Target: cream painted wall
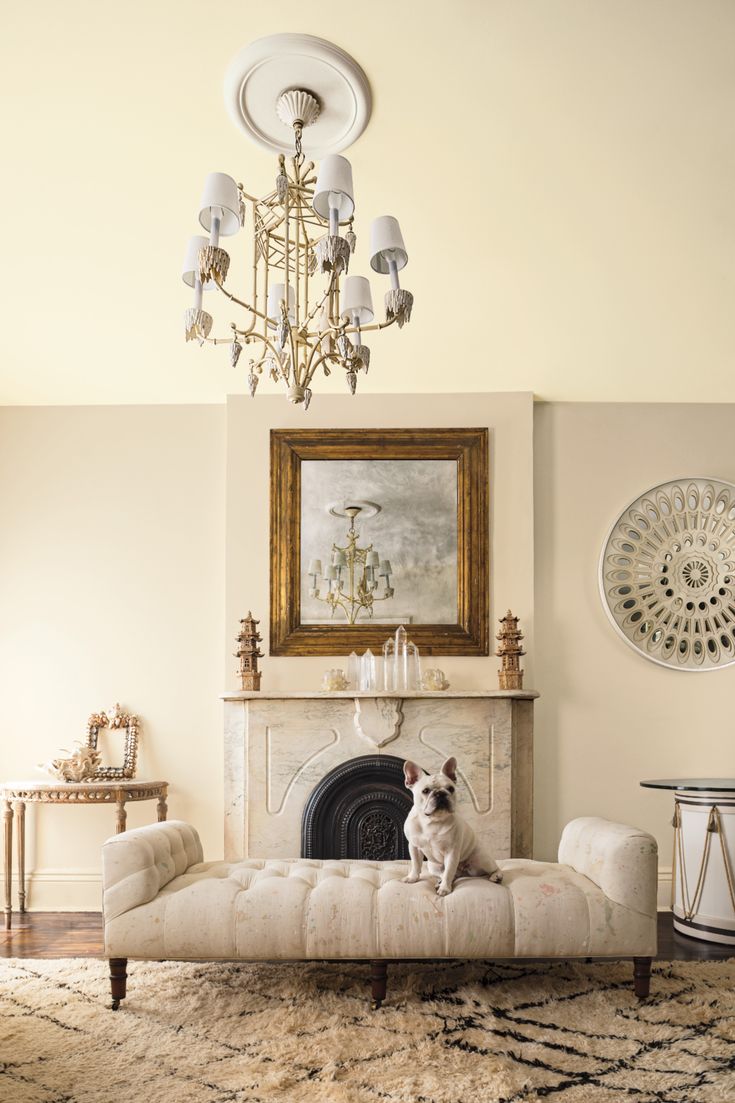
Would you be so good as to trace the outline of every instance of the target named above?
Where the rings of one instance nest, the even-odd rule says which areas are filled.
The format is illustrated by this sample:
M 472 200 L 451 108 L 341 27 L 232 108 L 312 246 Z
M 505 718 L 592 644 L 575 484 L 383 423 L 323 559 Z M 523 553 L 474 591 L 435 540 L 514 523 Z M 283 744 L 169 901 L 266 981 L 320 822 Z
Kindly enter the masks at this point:
M 43 778 L 33 767 L 84 736 L 87 716 L 117 700 L 140 713 L 143 723 L 138 776 L 170 780 L 169 815 L 197 822 L 209 853 L 221 851 L 222 821 L 221 653 L 223 624 L 225 411 L 223 407 L 5 408 L 0 414 L 0 778 Z M 99 858 L 101 841 L 115 830 L 113 808 L 43 808 L 30 812 L 27 866 L 32 870 L 30 905 L 36 908 L 96 908 L 100 907 Z M 129 805 L 129 827 L 155 819 L 155 802 Z
M 191 299 L 178 274 L 188 236 L 197 232 L 198 204 L 206 172 L 227 171 L 258 195 L 273 189 L 277 159 L 254 146 L 231 124 L 222 99 L 223 72 L 238 49 L 261 36 L 299 30 L 326 37 L 353 54 L 364 68 L 374 93 L 370 127 L 347 152 L 354 166 L 357 248 L 352 269 L 368 274 L 369 221 L 383 212 L 399 216 L 410 259 L 401 281 L 416 295 L 410 326 L 374 338 L 371 374 L 358 385 L 365 392 L 459 392 L 528 390 L 550 400 L 735 400 L 733 285 L 735 281 L 735 163 L 733 135 L 735 4 L 730 0 L 394 0 L 335 4 L 325 0 L 243 4 L 242 0 L 128 0 L 114 5 L 96 0 L 38 0 L 4 5 L 0 42 L 0 92 L 6 104 L 0 159 L 5 198 L 0 207 L 0 239 L 9 261 L 0 267 L 0 300 L 5 306 L 0 402 L 11 404 L 221 403 L 228 392 L 246 393 L 247 354 L 233 373 L 226 350 L 183 343 L 182 312 Z M 232 255 L 229 289 L 244 294 L 248 233 L 223 242 Z M 213 293 L 208 302 L 221 337 L 241 314 Z M 381 318 L 386 280 L 371 273 L 375 310 Z M 343 373 L 334 372 L 318 391 L 343 392 Z M 83 328 L 83 341 L 68 337 L 71 324 Z M 261 390 L 280 389 L 264 379 Z
M 208 854 L 223 852 L 223 748 L 220 692 L 235 686 L 233 644 L 238 619 L 249 607 L 262 618 L 267 642 L 268 599 L 268 429 L 303 424 L 305 415 L 276 397 L 234 398 L 228 403 L 225 482 L 225 407 L 0 408 L 0 500 L 4 522 L 0 547 L 0 732 L 0 778 L 44 776 L 33 767 L 83 735 L 87 715 L 117 699 L 140 713 L 144 722 L 138 776 L 165 777 L 171 782 L 170 815 L 196 823 Z M 499 605 L 514 605 L 532 642 L 533 624 L 532 398 L 527 394 L 319 398 L 308 413 L 310 426 L 489 425 L 491 437 L 493 617 Z M 99 907 L 99 846 L 115 825 L 111 809 L 41 809 L 30 812 L 28 858 L 32 909 L 82 909 Z M 264 683 L 270 687 L 311 688 L 317 684 L 327 660 L 264 659 Z M 455 686 L 495 685 L 495 659 L 442 660 Z M 153 818 L 154 804 L 130 805 L 128 825 L 137 826 Z M 225 485 L 227 489 L 227 557 L 225 553 Z
M 268 644 L 269 576 L 269 487 L 267 462 L 270 428 L 305 427 L 415 427 L 488 426 L 490 430 L 491 551 L 491 623 L 510 606 L 522 619 L 530 651 L 526 666 L 529 686 L 533 685 L 533 467 L 532 462 L 533 396 L 524 393 L 486 394 L 465 395 L 318 396 L 309 409 L 307 422 L 303 410 L 289 406 L 281 397 L 231 397 L 228 401 L 227 539 L 225 659 L 229 688 L 236 688 L 231 640 L 236 636 L 238 619 L 250 609 L 260 619 L 266 657 Z M 266 658 L 261 662 L 264 689 L 318 689 L 323 671 L 336 663 L 324 658 Z M 441 658 L 436 660 L 456 689 L 496 686 L 497 658 Z
M 36 775 L 33 766 L 83 734 L 88 713 L 118 698 L 140 712 L 145 722 L 139 775 L 166 775 L 171 782 L 170 814 L 195 821 L 212 856 L 222 850 L 222 690 L 235 686 L 232 646 L 238 618 L 251 606 L 268 638 L 268 435 L 271 427 L 303 426 L 305 416 L 278 398 L 236 398 L 223 407 L 0 408 L 0 609 L 0 777 Z M 640 777 L 681 773 L 732 773 L 731 706 L 735 668 L 700 676 L 668 671 L 638 657 L 612 632 L 598 599 L 596 569 L 601 543 L 614 516 L 643 488 L 687 471 L 735 479 L 735 406 L 564 404 L 534 407 L 528 394 L 418 395 L 319 398 L 308 413 L 311 427 L 487 424 L 491 429 L 492 621 L 510 604 L 522 617 L 529 647 L 527 685 L 537 688 L 535 846 L 538 857 L 553 857 L 561 826 L 571 817 L 593 812 L 639 824 L 659 838 L 664 879 L 670 864 L 670 798 L 638 789 Z M 29 844 L 32 907 L 93 909 L 99 905 L 99 844 L 114 826 L 110 809 L 43 809 L 36 816 Z M 314 688 L 329 660 L 266 658 L 262 664 L 267 688 Z M 455 687 L 494 685 L 497 659 L 440 659 Z M 130 806 L 131 826 L 152 818 L 153 805 Z
M 686 474 L 712 476 L 735 482 L 735 405 L 555 404 L 537 406 L 535 421 L 536 582 L 535 586 L 537 683 L 542 692 L 537 714 L 535 847 L 538 857 L 551 857 L 561 825 L 574 816 L 594 813 L 631 822 L 652 831 L 659 840 L 662 880 L 671 868 L 671 794 L 640 789 L 639 779 L 670 776 L 732 776 L 734 763 L 733 718 L 735 667 L 702 674 L 668 670 L 640 657 L 615 634 L 602 608 L 597 585 L 597 562 L 611 522 L 643 489 Z

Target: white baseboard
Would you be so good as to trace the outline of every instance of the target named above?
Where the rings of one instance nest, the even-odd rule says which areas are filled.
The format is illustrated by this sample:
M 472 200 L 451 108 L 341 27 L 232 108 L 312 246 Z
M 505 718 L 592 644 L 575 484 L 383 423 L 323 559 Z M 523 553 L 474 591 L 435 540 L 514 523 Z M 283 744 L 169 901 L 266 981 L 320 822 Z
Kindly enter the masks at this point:
M 670 867 L 659 868 L 658 877 L 657 906 L 659 911 L 671 911 L 672 870 Z
M 102 893 L 102 883 L 100 871 L 85 869 L 67 869 L 41 868 L 27 875 L 26 880 L 26 907 L 28 911 L 51 911 L 64 912 L 87 911 L 101 911 Z M 12 888 L 13 911 L 18 909 L 18 877 L 14 874 Z

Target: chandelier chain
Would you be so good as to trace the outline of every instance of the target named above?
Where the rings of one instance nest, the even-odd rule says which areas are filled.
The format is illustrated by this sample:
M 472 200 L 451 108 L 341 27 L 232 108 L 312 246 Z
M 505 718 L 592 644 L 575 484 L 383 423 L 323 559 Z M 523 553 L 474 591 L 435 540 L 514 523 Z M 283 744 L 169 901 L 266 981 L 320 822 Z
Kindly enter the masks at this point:
M 298 120 L 294 125 L 295 153 L 295 158 L 296 164 L 300 167 L 303 163 L 305 159 L 302 149 L 302 137 L 303 131 L 302 126 Z

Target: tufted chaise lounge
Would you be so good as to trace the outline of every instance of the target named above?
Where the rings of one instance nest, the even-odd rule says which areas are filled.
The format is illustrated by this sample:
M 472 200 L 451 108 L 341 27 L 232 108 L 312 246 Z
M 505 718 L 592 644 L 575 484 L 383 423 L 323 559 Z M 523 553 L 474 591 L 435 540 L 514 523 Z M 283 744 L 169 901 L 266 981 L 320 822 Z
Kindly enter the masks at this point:
M 562 834 L 557 863 L 518 859 L 500 861 L 504 881 L 499 885 L 482 878 L 459 878 L 451 895 L 440 899 L 434 891 L 435 879 L 426 873 L 418 885 L 402 883 L 409 863 L 341 860 L 276 859 L 204 862 L 197 831 L 183 822 L 160 823 L 116 835 L 103 848 L 105 951 L 109 959 L 114 1009 L 124 997 L 127 959 L 166 960 L 367 960 L 373 962 L 373 1001 L 378 1007 L 384 998 L 388 960 L 611 957 L 635 959 L 635 991 L 642 998 L 649 992 L 651 958 L 656 949 L 657 850 L 654 838 L 637 829 L 597 818 L 581 818 L 569 823 Z

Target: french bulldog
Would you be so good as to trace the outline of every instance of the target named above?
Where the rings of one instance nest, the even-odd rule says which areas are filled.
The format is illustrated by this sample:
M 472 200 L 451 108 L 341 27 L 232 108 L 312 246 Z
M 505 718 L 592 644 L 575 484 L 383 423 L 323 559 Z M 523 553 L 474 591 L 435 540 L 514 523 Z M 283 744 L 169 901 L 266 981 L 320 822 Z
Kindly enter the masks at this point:
M 468 823 L 455 811 L 457 763 L 453 756 L 444 762 L 439 773 L 431 775 L 410 760 L 404 763 L 405 786 L 412 792 L 414 805 L 404 824 L 404 832 L 408 841 L 411 864 L 410 872 L 403 880 L 408 883 L 418 883 L 421 874 L 423 857 L 426 856 L 429 872 L 439 878 L 436 889 L 438 896 L 451 894 L 456 876 L 486 876 L 492 881 L 499 883 L 502 879 L 502 874 L 495 860 L 477 840 L 474 832 Z

